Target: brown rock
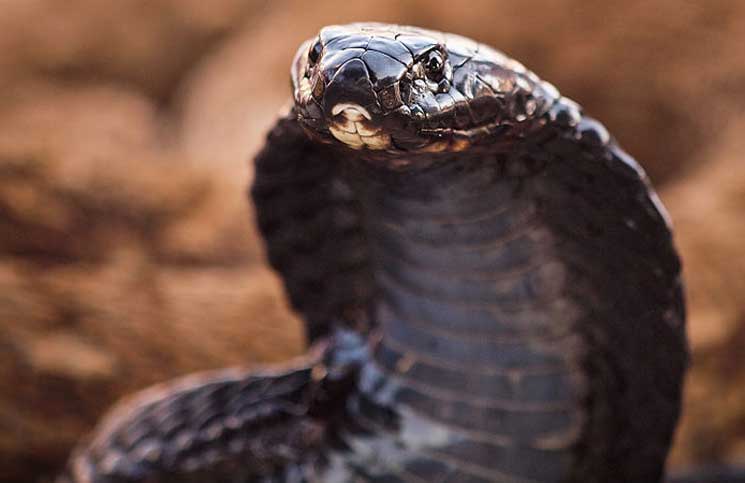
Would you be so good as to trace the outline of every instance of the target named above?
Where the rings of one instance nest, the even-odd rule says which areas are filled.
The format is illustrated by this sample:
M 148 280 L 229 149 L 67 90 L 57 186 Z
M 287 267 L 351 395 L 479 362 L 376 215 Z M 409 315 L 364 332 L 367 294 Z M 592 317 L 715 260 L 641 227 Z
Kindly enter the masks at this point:
M 262 3 L 245 0 L 215 0 L 208 3 L 196 0 L 129 0 L 118 2 L 102 2 L 95 0 L 71 0 L 61 4 L 44 0 L 4 0 L 0 19 L 0 87 L 40 74 L 51 76 L 61 80 L 94 81 L 106 80 L 131 85 L 157 98 L 165 100 L 171 96 L 184 72 L 239 22 L 262 7 Z
M 685 415 L 677 439 L 679 444 L 673 457 L 674 462 L 703 462 L 726 461 L 740 463 L 745 459 L 745 384 L 745 307 L 745 261 L 741 242 L 745 237 L 745 164 L 743 160 L 745 141 L 742 136 L 745 123 L 741 121 L 732 125 L 725 135 L 723 142 L 706 155 L 707 162 L 664 191 L 663 196 L 675 221 L 677 242 L 683 258 L 689 305 L 689 333 L 694 356 L 692 369 L 687 383 Z
M 258 266 L 261 254 L 248 212 L 244 186 L 226 178 L 227 174 L 184 163 L 177 147 L 169 146 L 167 132 L 148 99 L 112 86 L 75 90 L 34 83 L 0 110 L 0 363 L 0 384 L 14 391 L 0 391 L 0 464 L 2 481 L 16 481 L 56 471 L 71 447 L 113 401 L 134 390 L 193 370 L 280 360 L 302 351 L 303 340 L 299 324 L 288 315 L 275 277 Z

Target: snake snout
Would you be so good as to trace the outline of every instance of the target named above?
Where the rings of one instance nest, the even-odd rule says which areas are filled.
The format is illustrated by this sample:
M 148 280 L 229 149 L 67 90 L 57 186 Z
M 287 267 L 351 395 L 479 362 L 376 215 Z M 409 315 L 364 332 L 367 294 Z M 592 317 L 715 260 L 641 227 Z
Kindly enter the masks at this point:
M 325 69 L 324 74 L 325 78 L 330 79 L 323 95 L 323 103 L 325 112 L 329 116 L 335 115 L 331 109 L 340 104 L 353 104 L 361 106 L 372 106 L 376 104 L 376 98 L 373 85 L 364 63 L 359 59 L 352 59 L 335 69 L 329 68 Z

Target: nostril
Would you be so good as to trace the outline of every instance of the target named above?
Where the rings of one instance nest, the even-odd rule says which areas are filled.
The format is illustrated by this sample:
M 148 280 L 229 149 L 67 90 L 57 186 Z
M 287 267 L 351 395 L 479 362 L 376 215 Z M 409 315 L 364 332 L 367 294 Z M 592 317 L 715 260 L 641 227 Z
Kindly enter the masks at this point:
M 319 38 L 312 46 L 309 51 L 308 56 L 310 66 L 311 65 L 315 65 L 320 58 L 323 50 L 323 45 Z

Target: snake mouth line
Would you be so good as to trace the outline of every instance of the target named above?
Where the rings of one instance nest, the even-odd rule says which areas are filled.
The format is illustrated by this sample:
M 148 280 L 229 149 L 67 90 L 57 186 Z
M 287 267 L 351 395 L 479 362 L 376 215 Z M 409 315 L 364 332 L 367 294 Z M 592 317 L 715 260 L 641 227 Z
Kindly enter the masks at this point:
M 419 130 L 419 134 L 423 136 L 455 136 L 465 138 L 470 138 L 478 134 L 486 132 L 493 132 L 507 127 L 507 123 L 500 121 L 494 121 L 484 124 L 475 126 L 468 129 L 442 128 L 423 128 Z
M 368 110 L 360 105 L 353 103 L 339 103 L 334 106 L 331 111 L 332 116 L 344 115 L 350 118 L 357 118 L 362 117 L 370 121 L 372 118 Z

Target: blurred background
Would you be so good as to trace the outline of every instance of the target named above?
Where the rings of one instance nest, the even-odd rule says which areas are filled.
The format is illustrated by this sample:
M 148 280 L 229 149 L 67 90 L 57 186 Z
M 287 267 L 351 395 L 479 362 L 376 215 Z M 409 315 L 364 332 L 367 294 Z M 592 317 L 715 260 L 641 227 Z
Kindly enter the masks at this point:
M 46 482 L 59 468 L 74 443 L 115 399 L 144 386 L 195 370 L 284 360 L 305 350 L 299 323 L 288 313 L 277 278 L 267 269 L 245 192 L 252 176 L 250 160 L 289 93 L 288 68 L 296 47 L 325 24 L 364 20 L 406 23 L 455 32 L 486 42 L 517 58 L 603 121 L 626 148 L 646 166 L 675 222 L 677 242 L 684 259 L 690 306 L 689 329 L 695 360 L 687 385 L 685 413 L 670 464 L 678 468 L 702 463 L 745 461 L 745 115 L 745 3 L 736 1 L 630 0 L 589 1 L 371 1 L 125 0 L 0 0 L 0 482 Z

